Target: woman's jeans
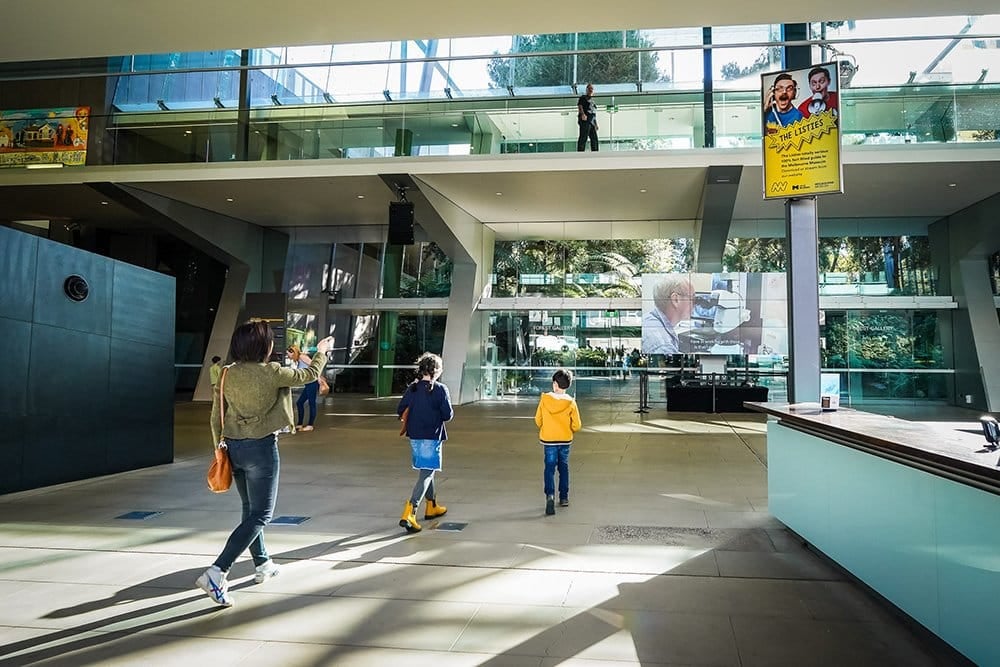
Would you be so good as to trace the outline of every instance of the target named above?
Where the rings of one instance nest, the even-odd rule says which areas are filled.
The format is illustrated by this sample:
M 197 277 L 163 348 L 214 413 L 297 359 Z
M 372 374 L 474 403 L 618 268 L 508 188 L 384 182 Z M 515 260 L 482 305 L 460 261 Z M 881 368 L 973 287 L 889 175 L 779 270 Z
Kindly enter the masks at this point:
M 568 460 L 570 452 L 570 445 L 544 445 L 544 492 L 546 496 L 553 496 L 555 492 L 554 476 L 557 466 L 559 474 L 559 499 L 567 499 L 569 488 L 569 475 Z
M 242 502 L 242 520 L 229 537 L 223 551 L 214 563 L 221 571 L 228 571 L 243 551 L 249 549 L 254 565 L 258 566 L 270 559 L 264 544 L 262 530 L 272 519 L 278 485 L 280 462 L 276 435 L 272 434 L 260 439 L 226 439 L 233 470 L 233 479 Z
M 308 400 L 309 408 L 309 418 L 308 425 L 313 425 L 315 421 L 317 406 L 317 398 L 319 385 L 318 380 L 305 385 L 296 403 L 297 411 L 297 425 L 303 425 L 304 405 Z

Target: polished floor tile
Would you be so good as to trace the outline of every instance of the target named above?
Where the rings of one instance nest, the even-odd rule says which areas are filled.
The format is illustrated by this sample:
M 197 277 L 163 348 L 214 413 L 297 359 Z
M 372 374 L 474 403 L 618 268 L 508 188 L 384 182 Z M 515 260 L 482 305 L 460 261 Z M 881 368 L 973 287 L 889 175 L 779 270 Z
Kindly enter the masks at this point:
M 207 405 L 177 404 L 174 464 L 0 497 L 0 664 L 89 665 L 259 665 L 576 667 L 619 666 L 948 665 L 962 663 L 802 544 L 768 513 L 765 421 L 756 415 L 634 414 L 631 405 L 582 400 L 585 427 L 573 447 L 570 462 L 570 506 L 545 517 L 542 490 L 542 454 L 533 422 L 534 399 L 458 406 L 436 484 L 448 514 L 411 536 L 396 523 L 416 477 L 393 415 L 396 401 L 336 397 L 325 400 L 315 432 L 281 437 L 282 471 L 275 514 L 309 517 L 301 525 L 269 526 L 264 533 L 269 552 L 282 569 L 276 578 L 254 585 L 252 563 L 244 556 L 229 573 L 234 608 L 218 608 L 192 582 L 213 561 L 241 514 L 237 493 L 211 494 L 203 481 L 212 450 L 207 444 Z M 117 518 L 130 510 L 159 513 L 139 522 Z

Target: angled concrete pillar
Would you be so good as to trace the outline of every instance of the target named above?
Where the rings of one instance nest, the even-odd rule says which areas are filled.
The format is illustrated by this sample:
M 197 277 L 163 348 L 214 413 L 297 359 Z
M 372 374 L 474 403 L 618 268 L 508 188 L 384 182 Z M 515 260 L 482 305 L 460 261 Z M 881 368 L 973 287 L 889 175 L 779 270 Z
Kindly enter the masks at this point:
M 1000 217 L 1000 193 L 981 201 L 955 214 L 930 225 L 928 232 L 931 239 L 932 257 L 938 277 L 938 294 L 951 294 L 958 303 L 958 309 L 952 312 L 950 336 L 942 335 L 942 340 L 954 340 L 955 402 L 959 406 L 994 412 L 1000 411 L 1000 323 L 989 279 L 989 257 L 1000 249 L 1000 238 L 996 234 L 996 222 Z
M 108 183 L 91 184 L 103 194 L 136 211 L 161 228 L 227 266 L 228 271 L 206 350 L 202 369 L 194 394 L 194 400 L 212 400 L 208 368 L 212 355 L 226 358 L 232 332 L 237 325 L 246 292 L 281 291 L 281 281 L 288 244 L 287 235 L 136 188 Z
M 700 219 L 697 226 L 695 266 L 695 270 L 699 272 L 715 273 L 723 270 L 723 256 L 730 229 L 743 166 L 711 166 L 706 172 L 706 181 L 703 193 Z
M 453 261 L 452 286 L 449 301 L 443 349 L 444 373 L 441 380 L 451 388 L 453 401 L 457 404 L 472 402 L 480 398 L 480 387 L 483 343 L 488 333 L 488 321 L 477 308 L 488 282 L 493 262 L 494 234 L 477 219 L 420 179 L 406 175 L 382 175 L 383 180 L 392 188 L 399 183 L 406 187 L 408 200 L 414 203 L 416 220 L 427 234 Z

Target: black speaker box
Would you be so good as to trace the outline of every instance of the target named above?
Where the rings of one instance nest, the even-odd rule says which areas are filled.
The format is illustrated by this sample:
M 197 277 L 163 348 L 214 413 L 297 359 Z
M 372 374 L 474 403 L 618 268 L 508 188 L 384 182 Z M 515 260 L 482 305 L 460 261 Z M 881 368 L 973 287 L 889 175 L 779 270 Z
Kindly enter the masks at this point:
M 414 205 L 409 202 L 390 202 L 389 209 L 388 243 L 395 245 L 414 245 Z

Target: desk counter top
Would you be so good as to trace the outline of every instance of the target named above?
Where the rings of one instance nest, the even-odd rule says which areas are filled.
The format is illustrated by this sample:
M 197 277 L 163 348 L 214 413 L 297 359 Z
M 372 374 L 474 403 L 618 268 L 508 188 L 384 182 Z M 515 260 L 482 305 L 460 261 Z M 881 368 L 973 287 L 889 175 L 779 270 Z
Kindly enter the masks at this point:
M 822 411 L 817 408 L 797 408 L 787 404 L 773 403 L 745 402 L 746 408 L 776 417 L 785 425 L 840 444 L 858 449 L 1000 494 L 1000 470 L 997 466 L 1000 452 L 985 450 L 986 442 L 982 435 L 845 408 L 834 411 Z

